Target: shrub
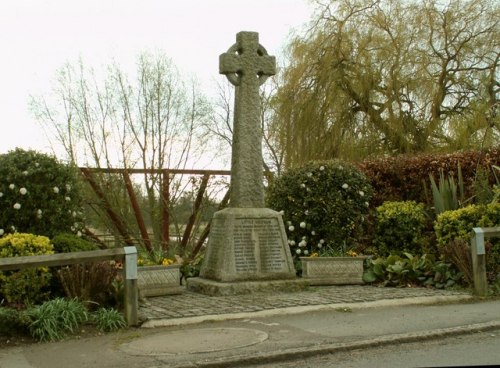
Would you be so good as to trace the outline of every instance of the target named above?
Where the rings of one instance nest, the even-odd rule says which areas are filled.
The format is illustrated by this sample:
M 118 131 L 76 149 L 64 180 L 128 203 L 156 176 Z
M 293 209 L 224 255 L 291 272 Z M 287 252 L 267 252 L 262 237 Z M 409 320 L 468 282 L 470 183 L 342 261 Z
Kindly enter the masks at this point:
M 76 172 L 72 167 L 62 164 L 52 157 L 33 151 L 16 150 L 0 155 L 0 236 L 5 233 L 26 232 L 52 237 L 56 234 L 63 232 L 72 232 L 77 233 L 82 225 L 81 220 L 81 197 Z
M 96 326 L 100 331 L 109 332 L 117 330 L 126 326 L 126 323 L 124 319 L 123 315 L 116 310 L 111 308 L 109 309 L 101 308 L 92 314 L 92 318 L 96 325 Z
M 99 248 L 95 243 L 82 238 L 70 233 L 63 233 L 57 235 L 51 239 L 54 249 L 56 253 L 64 253 L 84 251 L 98 250 Z
M 366 178 L 355 167 L 339 161 L 327 161 L 323 162 L 312 162 L 302 167 L 289 170 L 271 183 L 267 195 L 267 206 L 281 212 L 283 216 L 290 246 L 295 257 L 309 254 L 323 247 L 340 248 L 357 240 L 361 232 L 362 225 L 367 214 L 369 203 L 372 193 L 372 189 Z
M 363 276 L 363 280 L 368 283 L 378 282 L 385 286 L 407 286 L 415 285 L 439 288 L 447 288 L 453 286 L 462 278 L 462 274 L 459 272 L 448 263 L 441 261 L 437 261 L 433 255 L 425 254 L 421 256 L 414 256 L 406 252 L 403 256 L 391 255 L 387 257 L 381 257 L 374 260 L 369 258 L 366 262 L 365 271 Z
M 22 312 L 22 319 L 26 325 L 31 335 L 36 339 L 42 341 L 53 341 L 62 339 L 66 333 L 75 331 L 81 323 L 87 321 L 89 317 L 84 305 L 75 299 L 69 299 L 57 298 L 46 302 L 41 305 L 30 308 Z
M 491 185 L 496 183 L 495 173 L 492 169 L 493 165 L 500 166 L 500 148 L 494 148 L 484 151 L 467 151 L 448 154 L 433 154 L 403 155 L 395 157 L 387 157 L 375 159 L 367 159 L 358 164 L 359 168 L 369 179 L 374 189 L 373 205 L 377 206 L 386 201 L 414 200 L 418 203 L 424 203 L 431 205 L 432 197 L 429 186 L 429 173 L 438 178 L 440 171 L 447 175 L 456 177 L 458 164 L 461 168 L 464 185 L 464 198 L 471 198 L 475 193 L 474 185 L 478 167 L 482 168 L 488 176 L 483 179 Z
M 472 229 L 475 227 L 485 227 L 500 226 L 500 203 L 491 203 L 487 205 L 472 205 L 453 211 L 446 211 L 439 215 L 434 225 L 436 233 L 438 247 L 442 248 L 451 242 L 462 240 L 468 242 L 470 241 Z M 488 279 L 493 280 L 500 271 L 500 239 L 496 238 L 491 238 L 486 243 L 486 266 L 488 274 Z
M 19 271 L 10 271 L 0 272 L 0 293 L 6 298 L 9 303 L 19 303 L 30 304 L 42 300 L 47 296 L 48 292 L 44 292 L 44 288 L 48 287 L 50 283 L 51 274 L 47 268 L 31 268 Z M 0 257 L 30 256 L 34 255 L 53 254 L 53 249 L 52 245 L 47 237 L 23 233 L 7 234 L 0 238 Z
M 115 297 L 113 291 L 113 283 L 116 278 L 119 271 L 114 264 L 107 262 L 99 262 L 95 263 L 77 264 L 63 267 L 57 271 L 58 278 L 67 297 L 75 298 L 83 302 L 93 302 L 99 305 L 107 305 L 115 302 Z
M 389 201 L 376 208 L 376 217 L 375 236 L 374 243 L 380 255 L 396 254 L 400 255 L 406 252 L 414 254 L 421 254 L 426 252 L 425 245 L 424 231 L 426 227 L 427 219 L 423 204 L 418 204 L 414 201 L 393 202 Z

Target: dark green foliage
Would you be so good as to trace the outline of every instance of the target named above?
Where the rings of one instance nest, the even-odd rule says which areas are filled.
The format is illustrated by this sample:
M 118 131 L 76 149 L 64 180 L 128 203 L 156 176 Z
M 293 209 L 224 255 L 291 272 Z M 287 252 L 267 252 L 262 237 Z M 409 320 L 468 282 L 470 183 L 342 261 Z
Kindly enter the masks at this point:
M 302 167 L 288 170 L 280 177 L 274 180 L 270 186 L 267 195 L 267 206 L 282 213 L 293 256 L 297 256 L 310 254 L 326 246 L 335 249 L 349 246 L 358 240 L 366 216 L 368 212 L 369 202 L 372 195 L 372 189 L 365 176 L 352 166 L 340 161 L 325 161 L 321 162 L 312 162 Z
M 403 256 L 391 255 L 385 258 L 367 259 L 365 267 L 365 272 L 363 276 L 363 280 L 368 283 L 380 283 L 384 286 L 403 286 L 414 285 L 439 288 L 447 288 L 452 286 L 461 280 L 462 274 L 449 264 L 442 261 L 437 261 L 433 255 L 414 256 L 406 252 Z
M 427 218 L 423 204 L 418 204 L 413 201 L 392 202 L 388 201 L 376 208 L 376 224 L 374 244 L 379 255 L 386 256 L 390 254 L 394 254 L 401 255 L 406 252 L 419 255 L 425 253 L 426 247 L 425 231 L 427 223 Z
M 84 251 L 98 250 L 99 248 L 96 243 L 87 240 L 70 233 L 63 233 L 55 236 L 51 241 L 54 247 L 55 253 L 64 253 Z
M 77 232 L 82 225 L 81 210 L 82 202 L 76 168 L 58 162 L 55 158 L 33 151 L 28 151 L 17 149 L 6 154 L 0 154 L 0 234 L 18 231 L 51 237 L 62 232 Z

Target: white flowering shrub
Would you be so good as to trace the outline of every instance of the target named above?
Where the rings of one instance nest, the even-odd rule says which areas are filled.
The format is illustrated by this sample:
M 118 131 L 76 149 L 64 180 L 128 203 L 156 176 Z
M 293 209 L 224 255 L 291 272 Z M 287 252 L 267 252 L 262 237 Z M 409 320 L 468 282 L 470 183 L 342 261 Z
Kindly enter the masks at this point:
M 306 256 L 316 253 L 321 254 L 326 249 L 340 255 L 346 251 L 346 245 L 353 245 L 361 230 L 369 209 L 369 203 L 372 196 L 372 188 L 369 182 L 361 172 L 345 162 L 335 161 L 312 162 L 302 167 L 289 170 L 271 183 L 267 193 L 267 206 L 282 213 L 288 238 L 292 253 L 295 257 Z
M 51 237 L 60 233 L 70 233 L 78 234 L 82 226 L 81 206 L 82 198 L 75 168 L 61 163 L 53 157 L 33 151 L 16 150 L 0 155 L 0 237 L 5 234 L 17 232 L 31 233 Z

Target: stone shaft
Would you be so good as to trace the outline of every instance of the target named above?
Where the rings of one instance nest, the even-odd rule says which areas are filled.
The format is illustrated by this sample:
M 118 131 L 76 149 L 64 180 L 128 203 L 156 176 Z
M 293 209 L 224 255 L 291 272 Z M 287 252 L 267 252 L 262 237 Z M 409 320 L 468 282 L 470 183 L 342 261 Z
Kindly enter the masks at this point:
M 264 190 L 262 176 L 263 169 L 262 146 L 262 132 L 261 128 L 259 87 L 268 77 L 275 74 L 275 58 L 268 55 L 266 49 L 259 44 L 257 32 L 239 32 L 237 36 L 237 42 L 228 51 L 220 56 L 220 73 L 225 75 L 236 88 L 235 99 L 231 173 L 231 191 L 230 206 L 238 208 L 264 208 Z

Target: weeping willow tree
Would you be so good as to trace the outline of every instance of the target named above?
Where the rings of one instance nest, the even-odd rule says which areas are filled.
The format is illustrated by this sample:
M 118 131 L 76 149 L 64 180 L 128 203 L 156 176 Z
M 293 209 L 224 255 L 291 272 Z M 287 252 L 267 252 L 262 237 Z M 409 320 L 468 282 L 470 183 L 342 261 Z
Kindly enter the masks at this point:
M 444 3 L 435 0 L 421 1 L 379 0 L 338 0 L 319 5 L 310 30 L 305 36 L 293 38 L 289 51 L 289 65 L 281 75 L 281 85 L 274 99 L 275 114 L 273 126 L 279 137 L 278 144 L 285 154 L 286 166 L 291 167 L 311 160 L 338 157 L 354 159 L 382 153 L 393 154 L 452 149 L 468 144 L 478 144 L 478 137 L 488 129 L 489 143 L 494 144 L 499 132 L 498 117 L 487 119 L 487 114 L 497 102 L 499 93 L 500 17 L 500 3 L 487 0 L 455 0 Z

